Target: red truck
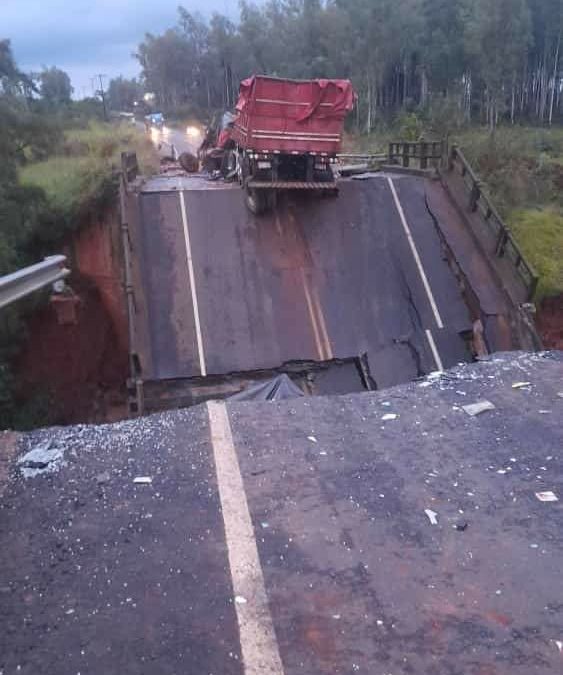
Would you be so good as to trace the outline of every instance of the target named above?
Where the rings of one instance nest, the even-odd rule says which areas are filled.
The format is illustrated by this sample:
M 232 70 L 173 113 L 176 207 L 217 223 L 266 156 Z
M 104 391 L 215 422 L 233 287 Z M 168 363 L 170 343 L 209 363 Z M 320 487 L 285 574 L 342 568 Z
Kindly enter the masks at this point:
M 331 166 L 336 160 L 336 155 L 340 150 L 345 116 L 354 106 L 355 93 L 349 80 L 292 80 L 261 76 L 254 76 L 241 83 L 235 116 L 230 125 L 230 143 L 223 143 L 227 153 L 226 170 L 236 174 L 245 191 L 247 207 L 256 215 L 268 209 L 274 190 L 283 189 L 335 190 L 335 178 Z

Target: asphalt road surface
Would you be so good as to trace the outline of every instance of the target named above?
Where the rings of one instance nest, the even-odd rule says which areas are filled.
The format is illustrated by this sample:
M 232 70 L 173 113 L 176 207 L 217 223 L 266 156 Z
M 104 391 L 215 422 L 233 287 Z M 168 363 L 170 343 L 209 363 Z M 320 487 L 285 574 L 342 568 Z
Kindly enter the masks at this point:
M 561 585 L 563 470 L 562 458 L 563 356 L 509 354 L 380 393 L 299 399 L 275 403 L 218 403 L 100 427 L 83 426 L 36 431 L 24 437 L 18 455 L 39 447 L 53 455 L 25 466 L 14 461 L 0 475 L 0 671 L 6 675 L 303 675 L 413 675 L 556 675 L 563 667 L 563 606 Z M 471 418 L 461 407 L 485 398 L 496 408 Z M 24 479 L 22 470 L 40 473 Z
M 366 355 L 376 387 L 389 386 L 470 358 L 464 337 L 471 329 L 471 322 L 455 278 L 443 256 L 440 240 L 425 200 L 426 178 L 376 175 L 371 179 L 341 181 L 339 196 L 326 198 L 310 195 L 281 195 L 273 212 L 256 219 L 246 211 L 240 188 L 205 182 L 201 177 L 148 180 L 138 197 L 136 217 L 131 217 L 136 270 L 141 363 L 145 379 L 183 378 L 277 368 L 287 362 L 344 359 Z

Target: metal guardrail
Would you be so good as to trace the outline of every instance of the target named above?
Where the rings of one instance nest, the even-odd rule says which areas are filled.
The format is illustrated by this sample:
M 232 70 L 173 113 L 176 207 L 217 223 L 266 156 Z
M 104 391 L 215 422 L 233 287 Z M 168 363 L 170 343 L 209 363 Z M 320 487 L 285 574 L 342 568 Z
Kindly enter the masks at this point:
M 441 164 L 444 154 L 444 141 L 420 141 L 418 142 L 391 142 L 389 145 L 389 160 L 391 164 L 400 161 L 403 167 L 408 168 L 413 160 L 418 160 L 420 169 L 427 169 L 429 165 L 429 160 L 438 160 Z
M 46 258 L 41 262 L 22 269 L 10 274 L 0 277 L 0 308 L 4 307 L 40 289 L 68 276 L 70 270 L 65 267 L 66 256 L 62 255 L 55 255 Z
M 336 155 L 336 156 L 339 161 L 362 162 L 370 162 L 387 161 L 389 156 L 385 153 L 340 153 Z
M 460 148 L 454 144 L 451 148 L 448 159 L 448 171 L 458 173 L 462 178 L 468 194 L 467 208 L 471 213 L 479 212 L 495 240 L 494 255 L 499 258 L 504 258 L 510 261 L 525 287 L 528 301 L 532 300 L 537 289 L 538 277 L 532 265 L 527 261 L 509 229 L 506 225 L 486 193 L 482 182 L 475 173 Z

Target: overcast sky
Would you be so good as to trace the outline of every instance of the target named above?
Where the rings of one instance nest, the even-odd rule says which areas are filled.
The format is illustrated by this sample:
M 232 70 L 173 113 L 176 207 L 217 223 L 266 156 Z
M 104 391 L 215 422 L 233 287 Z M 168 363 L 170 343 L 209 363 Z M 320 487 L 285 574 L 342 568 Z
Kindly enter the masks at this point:
M 19 67 L 25 71 L 38 71 L 44 66 L 57 66 L 68 72 L 75 88 L 75 97 L 90 95 L 92 91 L 91 77 L 98 73 L 113 77 L 121 74 L 128 77 L 139 75 L 138 63 L 131 55 L 146 32 L 158 33 L 176 24 L 177 8 L 180 3 L 189 10 L 208 16 L 214 11 L 219 11 L 236 20 L 238 13 L 238 0 L 0 0 L 0 39 L 9 38 Z

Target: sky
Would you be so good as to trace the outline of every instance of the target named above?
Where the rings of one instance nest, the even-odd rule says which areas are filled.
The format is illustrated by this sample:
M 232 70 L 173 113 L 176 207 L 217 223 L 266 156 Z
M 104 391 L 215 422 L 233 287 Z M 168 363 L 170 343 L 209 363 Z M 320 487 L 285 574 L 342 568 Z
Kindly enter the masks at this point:
M 182 4 L 188 11 L 199 11 L 204 17 L 216 10 L 236 20 L 238 14 L 238 0 L 0 0 L 0 39 L 9 38 L 18 67 L 24 71 L 39 71 L 44 66 L 56 66 L 66 71 L 71 77 L 75 99 L 92 94 L 92 78 L 100 72 L 110 78 L 120 75 L 130 78 L 139 74 L 139 65 L 132 55 L 146 32 L 159 33 L 176 23 L 178 5 Z

